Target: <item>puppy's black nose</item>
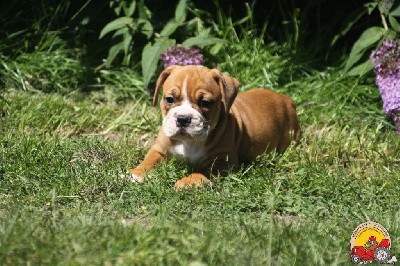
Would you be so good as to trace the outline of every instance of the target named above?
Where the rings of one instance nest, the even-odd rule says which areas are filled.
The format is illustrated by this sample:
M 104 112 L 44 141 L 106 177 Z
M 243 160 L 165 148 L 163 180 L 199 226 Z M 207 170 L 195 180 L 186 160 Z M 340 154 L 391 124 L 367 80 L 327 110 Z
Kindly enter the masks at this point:
M 183 115 L 178 115 L 176 119 L 176 123 L 177 127 L 181 128 L 185 128 L 185 127 L 189 126 L 190 122 L 191 124 L 191 118 L 192 120 L 191 116 Z

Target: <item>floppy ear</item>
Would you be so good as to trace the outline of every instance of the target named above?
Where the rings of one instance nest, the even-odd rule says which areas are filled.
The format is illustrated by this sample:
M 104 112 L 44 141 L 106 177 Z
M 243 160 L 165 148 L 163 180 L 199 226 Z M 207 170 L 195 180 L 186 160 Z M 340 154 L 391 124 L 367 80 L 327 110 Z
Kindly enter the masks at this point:
M 222 73 L 218 70 L 216 69 L 212 69 L 214 70 L 211 70 L 213 78 L 219 85 L 221 90 L 222 98 L 223 104 L 224 102 L 225 111 L 228 112 L 233 102 L 237 95 L 240 84 L 238 80 L 234 78 Z
M 173 66 L 171 66 L 164 70 L 159 76 L 157 80 L 156 86 L 153 97 L 153 105 L 155 106 L 157 104 L 159 91 L 161 87 L 172 72 L 174 70 L 180 67 L 181 66 L 175 65 Z

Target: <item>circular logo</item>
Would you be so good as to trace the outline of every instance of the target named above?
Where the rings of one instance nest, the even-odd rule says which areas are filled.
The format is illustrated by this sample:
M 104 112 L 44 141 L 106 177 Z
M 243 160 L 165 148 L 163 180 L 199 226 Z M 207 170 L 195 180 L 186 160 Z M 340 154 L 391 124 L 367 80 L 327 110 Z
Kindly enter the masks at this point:
M 350 243 L 351 252 L 350 253 L 350 259 L 353 263 L 357 264 L 366 262 L 370 261 L 375 261 L 379 263 L 394 263 L 397 261 L 395 256 L 391 257 L 390 253 L 391 241 L 388 231 L 380 224 L 375 222 L 370 221 L 361 224 L 354 230 L 351 236 Z
M 390 237 L 388 232 L 381 224 L 374 222 L 370 221 L 361 224 L 357 226 L 357 227 L 353 232 L 351 236 L 350 244 L 352 249 L 355 246 L 363 246 L 368 240 L 370 236 L 375 236 L 376 240 L 376 241 L 380 242 L 382 239 L 387 238 L 390 244 Z

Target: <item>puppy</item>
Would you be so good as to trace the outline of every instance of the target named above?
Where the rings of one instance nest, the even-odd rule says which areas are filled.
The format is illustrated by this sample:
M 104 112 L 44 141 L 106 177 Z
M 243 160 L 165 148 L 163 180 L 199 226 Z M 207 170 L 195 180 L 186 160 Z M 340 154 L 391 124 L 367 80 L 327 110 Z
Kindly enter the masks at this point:
M 254 89 L 237 95 L 239 83 L 236 79 L 222 73 L 216 69 L 211 69 L 201 66 L 190 65 L 188 66 L 172 66 L 163 71 L 158 78 L 153 99 L 153 105 L 157 104 L 159 90 L 163 85 L 163 94 L 160 106 L 162 111 L 163 121 L 156 141 L 143 160 L 136 168 L 130 170 L 131 182 L 142 182 L 147 175 L 159 161 L 172 155 L 179 155 L 183 157 L 189 162 L 196 166 L 197 171 L 177 181 L 174 189 L 197 186 L 209 181 L 210 175 L 226 174 L 229 169 L 237 169 L 240 163 L 251 160 L 262 153 L 272 151 L 283 152 L 294 141 L 298 141 L 301 133 L 294 104 L 288 96 L 265 89 Z

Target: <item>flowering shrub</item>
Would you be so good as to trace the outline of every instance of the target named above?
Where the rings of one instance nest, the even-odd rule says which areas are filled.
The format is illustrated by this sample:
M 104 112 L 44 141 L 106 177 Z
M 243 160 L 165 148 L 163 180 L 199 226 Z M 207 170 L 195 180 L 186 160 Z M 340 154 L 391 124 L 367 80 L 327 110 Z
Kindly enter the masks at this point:
M 164 64 L 164 68 L 166 68 L 173 65 L 182 65 L 180 66 L 189 65 L 201 65 L 203 62 L 203 56 L 200 52 L 200 49 L 194 46 L 187 48 L 181 45 L 176 45 L 169 47 L 165 52 L 161 54 L 160 59 Z
M 371 59 L 376 76 L 376 83 L 380 91 L 383 102 L 383 106 L 385 113 L 389 115 L 393 118 L 397 132 L 400 134 L 400 39 L 396 40 L 385 40 L 377 51 L 373 51 L 371 55 Z

